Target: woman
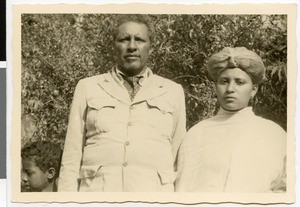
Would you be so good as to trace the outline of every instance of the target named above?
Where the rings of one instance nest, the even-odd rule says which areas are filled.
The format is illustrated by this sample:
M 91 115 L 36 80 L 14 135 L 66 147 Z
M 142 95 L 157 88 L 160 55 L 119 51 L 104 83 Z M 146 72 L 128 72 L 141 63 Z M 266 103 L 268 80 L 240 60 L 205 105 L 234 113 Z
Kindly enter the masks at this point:
M 286 154 L 286 133 L 283 129 L 273 122 L 254 115 L 251 107 L 248 107 L 249 101 L 256 94 L 259 84 L 264 77 L 265 72 L 265 68 L 261 59 L 257 54 L 243 47 L 231 48 L 226 47 L 220 52 L 212 56 L 208 62 L 208 71 L 216 85 L 217 97 L 221 107 L 217 115 L 209 119 L 200 122 L 189 130 L 180 149 L 179 155 L 178 178 L 176 182 L 176 191 L 183 191 L 208 192 L 240 192 L 238 193 L 251 192 L 255 193 L 262 192 L 268 192 L 278 190 L 276 184 L 284 179 L 284 161 Z

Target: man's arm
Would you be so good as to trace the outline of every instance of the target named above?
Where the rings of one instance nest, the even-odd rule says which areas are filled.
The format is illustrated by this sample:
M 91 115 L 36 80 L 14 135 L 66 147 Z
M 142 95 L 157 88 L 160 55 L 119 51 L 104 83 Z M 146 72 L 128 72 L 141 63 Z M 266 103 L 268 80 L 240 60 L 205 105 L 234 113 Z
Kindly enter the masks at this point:
M 174 131 L 172 139 L 172 151 L 174 159 L 174 168 L 176 171 L 177 165 L 177 156 L 179 147 L 186 133 L 186 117 L 185 98 L 183 89 L 181 85 L 178 85 L 178 88 L 176 96 L 177 100 L 175 101 L 178 103 L 178 107 L 175 115 L 174 126 Z
M 78 185 L 79 171 L 81 163 L 83 151 L 83 146 L 85 139 L 85 129 L 86 109 L 85 92 L 83 87 L 82 82 L 79 82 L 76 87 L 72 103 L 69 119 L 68 129 L 65 141 L 60 173 L 58 184 L 58 191 L 63 192 L 73 192 L 78 191 Z

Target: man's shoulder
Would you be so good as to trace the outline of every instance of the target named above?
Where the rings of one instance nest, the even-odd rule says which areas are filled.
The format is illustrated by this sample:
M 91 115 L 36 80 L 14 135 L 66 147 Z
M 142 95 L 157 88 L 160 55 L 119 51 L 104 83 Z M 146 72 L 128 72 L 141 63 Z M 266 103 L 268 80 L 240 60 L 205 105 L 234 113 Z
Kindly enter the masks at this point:
M 172 80 L 168 79 L 158 75 L 154 74 L 153 77 L 154 77 L 156 82 L 160 84 L 162 84 L 169 87 L 181 87 L 181 85 L 177 83 Z

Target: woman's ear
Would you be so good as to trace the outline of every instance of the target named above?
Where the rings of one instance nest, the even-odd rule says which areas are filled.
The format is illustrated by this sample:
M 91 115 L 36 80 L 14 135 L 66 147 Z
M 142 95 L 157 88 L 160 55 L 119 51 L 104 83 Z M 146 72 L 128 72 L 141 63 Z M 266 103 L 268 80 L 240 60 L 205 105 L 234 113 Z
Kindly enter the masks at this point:
M 53 179 L 54 178 L 56 174 L 56 170 L 52 167 L 50 167 L 46 172 L 48 180 L 49 179 Z
M 253 84 L 253 86 L 251 94 L 251 98 L 255 98 L 254 97 L 256 94 L 258 90 L 258 85 L 257 84 Z
M 151 55 L 153 51 L 153 47 L 150 46 L 149 53 L 149 55 Z

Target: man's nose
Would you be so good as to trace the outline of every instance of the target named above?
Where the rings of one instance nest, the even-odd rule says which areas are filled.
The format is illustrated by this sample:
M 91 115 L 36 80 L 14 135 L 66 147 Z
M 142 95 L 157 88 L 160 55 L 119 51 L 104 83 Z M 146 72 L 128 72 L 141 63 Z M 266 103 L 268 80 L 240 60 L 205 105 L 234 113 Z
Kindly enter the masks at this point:
M 135 51 L 137 48 L 136 42 L 135 42 L 134 38 L 131 38 L 128 44 L 128 50 L 131 52 Z

